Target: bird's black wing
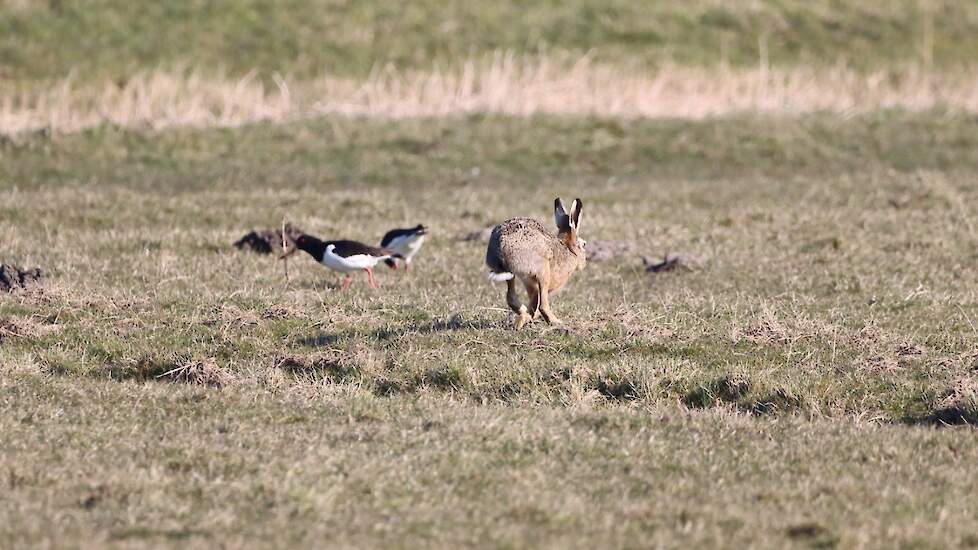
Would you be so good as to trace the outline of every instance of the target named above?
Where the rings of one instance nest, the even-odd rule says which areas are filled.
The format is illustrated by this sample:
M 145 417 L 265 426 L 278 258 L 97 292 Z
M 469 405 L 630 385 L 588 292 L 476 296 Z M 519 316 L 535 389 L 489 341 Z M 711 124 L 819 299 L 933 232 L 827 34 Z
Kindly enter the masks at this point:
M 367 245 L 356 241 L 344 240 L 339 240 L 335 241 L 330 241 L 326 243 L 327 246 L 331 244 L 335 247 L 332 253 L 345 258 L 357 255 L 367 255 L 377 257 L 389 256 L 394 255 L 392 252 L 384 249 Z
M 381 241 L 380 245 L 383 247 L 389 246 L 392 242 L 394 240 L 400 237 L 408 236 L 413 234 L 417 232 L 417 228 L 412 228 L 410 229 L 395 229 L 388 232 L 384 235 Z

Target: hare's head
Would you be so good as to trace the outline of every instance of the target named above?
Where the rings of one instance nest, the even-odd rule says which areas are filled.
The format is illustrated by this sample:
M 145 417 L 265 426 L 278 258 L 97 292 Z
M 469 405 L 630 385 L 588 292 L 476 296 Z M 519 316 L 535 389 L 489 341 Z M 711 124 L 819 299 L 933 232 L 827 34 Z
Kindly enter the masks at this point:
M 586 262 L 586 250 L 585 252 L 586 241 L 579 236 L 579 231 L 583 202 L 579 199 L 575 199 L 572 203 L 570 210 L 566 210 L 562 201 L 559 197 L 555 199 L 555 220 L 558 231 L 558 237 L 561 241 L 574 255 L 578 259 L 579 263 L 578 269 L 583 269 Z

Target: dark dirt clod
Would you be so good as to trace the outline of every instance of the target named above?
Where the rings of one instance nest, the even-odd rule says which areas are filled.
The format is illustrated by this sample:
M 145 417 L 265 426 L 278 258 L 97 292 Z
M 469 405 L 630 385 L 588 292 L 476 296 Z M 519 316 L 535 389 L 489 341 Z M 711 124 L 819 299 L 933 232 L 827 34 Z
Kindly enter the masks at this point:
M 785 533 L 791 539 L 807 542 L 809 546 L 816 548 L 834 548 L 838 542 L 837 537 L 829 530 L 815 523 L 804 523 L 802 524 L 794 525 L 787 528 Z
M 25 288 L 35 284 L 39 284 L 44 275 L 40 268 L 22 269 L 16 266 L 5 264 L 0 264 L 0 291 L 7 292 L 20 288 Z
M 282 251 L 282 229 L 267 229 L 265 230 L 253 230 L 234 243 L 234 246 L 239 249 L 249 249 L 255 252 L 266 254 L 276 251 Z M 286 237 L 289 243 L 293 243 L 298 236 L 303 233 L 300 229 L 290 224 L 286 224 L 285 229 Z
M 653 273 L 657 273 L 678 270 L 690 271 L 702 264 L 703 259 L 693 254 L 681 253 L 667 254 L 660 261 L 647 256 L 642 256 L 642 261 L 645 267 L 646 272 Z
M 609 240 L 597 240 L 593 241 L 588 241 L 586 248 L 588 260 L 597 262 L 610 260 L 619 257 L 634 254 L 637 250 L 637 244 L 631 241 Z

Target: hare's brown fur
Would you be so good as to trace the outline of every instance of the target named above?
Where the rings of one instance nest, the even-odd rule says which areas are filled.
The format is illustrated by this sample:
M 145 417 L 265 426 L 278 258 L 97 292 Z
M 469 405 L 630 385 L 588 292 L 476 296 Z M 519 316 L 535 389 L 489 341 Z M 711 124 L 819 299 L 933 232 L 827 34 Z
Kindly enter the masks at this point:
M 562 203 L 557 199 L 555 207 L 555 217 L 558 224 L 558 232 L 555 236 L 539 221 L 528 218 L 513 218 L 496 226 L 491 235 L 486 257 L 486 263 L 495 276 L 513 274 L 507 281 L 507 304 L 518 316 L 516 324 L 519 329 L 540 313 L 549 324 L 559 322 L 550 309 L 549 295 L 563 287 L 574 272 L 583 268 L 586 262 L 583 241 L 577 238 L 577 226 L 580 218 L 580 201 L 575 201 L 571 214 L 565 214 Z M 520 302 L 516 288 L 516 278 L 522 283 L 530 300 L 529 309 Z

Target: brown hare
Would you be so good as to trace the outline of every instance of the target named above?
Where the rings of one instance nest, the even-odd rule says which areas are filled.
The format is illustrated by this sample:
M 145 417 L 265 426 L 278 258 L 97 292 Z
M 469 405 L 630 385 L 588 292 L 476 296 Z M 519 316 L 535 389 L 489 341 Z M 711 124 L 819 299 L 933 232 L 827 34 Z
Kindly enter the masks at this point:
M 540 313 L 549 324 L 560 323 L 550 309 L 549 295 L 562 287 L 573 273 L 584 268 L 586 263 L 585 241 L 578 236 L 582 207 L 581 199 L 574 199 L 569 212 L 565 209 L 562 200 L 558 197 L 555 201 L 555 220 L 558 231 L 556 236 L 549 232 L 545 226 L 537 220 L 528 218 L 513 218 L 499 224 L 492 231 L 486 255 L 486 263 L 490 271 L 489 277 L 491 281 L 507 281 L 507 304 L 517 315 L 515 326 L 519 330 Z M 530 305 L 529 309 L 520 302 L 516 289 L 517 277 L 527 290 Z

